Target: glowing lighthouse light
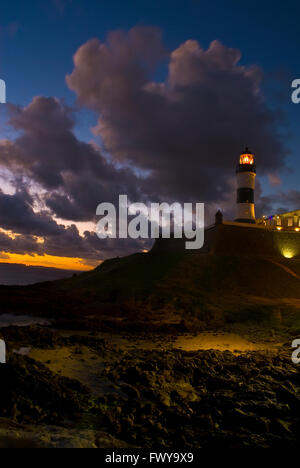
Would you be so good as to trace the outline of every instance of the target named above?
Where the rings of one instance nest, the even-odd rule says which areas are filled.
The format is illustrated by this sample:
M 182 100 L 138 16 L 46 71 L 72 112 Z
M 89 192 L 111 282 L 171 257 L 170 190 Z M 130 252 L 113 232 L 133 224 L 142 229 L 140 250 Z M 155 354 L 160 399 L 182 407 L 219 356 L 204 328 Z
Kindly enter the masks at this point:
M 235 221 L 238 222 L 255 224 L 255 214 L 254 193 L 255 189 L 256 167 L 254 159 L 254 155 L 246 148 L 244 152 L 240 156 L 239 163 L 236 170 L 237 178 L 237 212 Z
M 242 153 L 240 157 L 240 164 L 245 165 L 243 164 L 248 164 L 253 165 L 254 163 L 254 155 L 250 153 Z

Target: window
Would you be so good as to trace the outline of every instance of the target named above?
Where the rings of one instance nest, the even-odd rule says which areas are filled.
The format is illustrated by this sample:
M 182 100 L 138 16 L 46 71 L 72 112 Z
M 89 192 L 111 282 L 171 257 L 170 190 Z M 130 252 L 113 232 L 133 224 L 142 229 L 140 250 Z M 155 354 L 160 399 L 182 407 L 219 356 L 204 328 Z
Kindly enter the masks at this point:
M 281 224 L 281 218 L 277 218 L 277 226 L 281 226 L 282 222 Z
M 293 225 L 293 218 L 288 218 L 288 227 L 292 227 Z

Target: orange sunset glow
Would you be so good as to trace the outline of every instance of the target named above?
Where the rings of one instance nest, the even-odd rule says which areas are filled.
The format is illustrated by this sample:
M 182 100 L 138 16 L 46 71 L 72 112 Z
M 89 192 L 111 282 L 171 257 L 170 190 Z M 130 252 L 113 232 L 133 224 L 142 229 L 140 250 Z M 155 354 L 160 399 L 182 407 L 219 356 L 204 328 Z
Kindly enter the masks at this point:
M 55 268 L 60 269 L 69 270 L 88 271 L 96 267 L 99 262 L 88 261 L 81 258 L 75 258 L 63 257 L 47 255 L 48 254 L 42 255 L 14 254 L 6 253 L 1 252 L 2 258 L 0 258 L 0 263 L 24 264 L 28 266 L 38 266 Z

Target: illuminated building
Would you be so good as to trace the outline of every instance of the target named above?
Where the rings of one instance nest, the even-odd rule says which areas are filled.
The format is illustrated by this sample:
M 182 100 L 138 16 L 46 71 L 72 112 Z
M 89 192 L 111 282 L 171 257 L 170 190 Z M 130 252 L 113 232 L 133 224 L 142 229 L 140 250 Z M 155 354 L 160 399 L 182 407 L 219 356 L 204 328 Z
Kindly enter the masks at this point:
M 257 220 L 257 224 L 266 226 L 271 229 L 284 230 L 300 232 L 300 210 L 294 210 L 294 211 L 282 213 L 275 214 L 271 216 L 264 216 Z

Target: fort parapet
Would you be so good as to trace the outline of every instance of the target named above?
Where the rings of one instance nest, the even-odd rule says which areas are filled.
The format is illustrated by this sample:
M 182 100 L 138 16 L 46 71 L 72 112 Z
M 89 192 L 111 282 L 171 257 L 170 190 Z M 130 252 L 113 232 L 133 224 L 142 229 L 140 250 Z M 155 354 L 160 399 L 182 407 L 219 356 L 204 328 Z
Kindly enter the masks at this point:
M 217 224 L 207 227 L 205 230 L 204 247 L 198 251 L 204 253 L 209 253 L 235 255 L 243 255 L 266 256 L 292 258 L 300 258 L 300 232 L 271 229 L 266 226 L 233 222 L 224 222 L 221 224 Z M 155 242 L 151 252 L 179 252 L 185 250 L 185 239 L 163 239 L 159 238 Z

